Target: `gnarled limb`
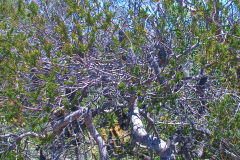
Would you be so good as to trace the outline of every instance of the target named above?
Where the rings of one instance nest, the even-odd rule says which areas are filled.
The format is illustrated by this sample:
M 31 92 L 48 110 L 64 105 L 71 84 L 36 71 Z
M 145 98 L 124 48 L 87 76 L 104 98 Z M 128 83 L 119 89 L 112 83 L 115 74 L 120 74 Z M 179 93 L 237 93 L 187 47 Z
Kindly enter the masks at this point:
M 8 148 L 6 150 L 2 151 L 0 151 L 0 155 L 11 150 L 15 148 L 17 144 L 18 143 L 24 138 L 28 136 L 37 137 L 39 137 L 41 139 L 45 138 L 45 135 L 43 135 L 33 132 L 27 132 L 25 133 L 20 134 L 22 135 L 10 134 L 4 135 L 0 135 L 0 139 L 3 138 L 5 138 L 14 137 L 15 139 L 12 144 L 10 144 Z
M 129 109 L 130 109 L 130 113 L 131 119 L 133 126 L 133 134 L 135 141 L 140 143 L 144 145 L 148 148 L 152 150 L 155 150 L 161 157 L 161 159 L 170 159 L 172 152 L 170 148 L 170 142 L 166 142 L 161 139 L 158 139 L 158 138 L 148 134 L 144 128 L 142 121 L 141 121 L 139 108 L 137 106 L 137 99 L 136 97 L 135 101 Z
M 154 121 L 147 113 L 146 114 L 144 110 L 140 110 L 140 114 L 146 119 L 151 126 L 157 138 L 160 139 L 157 131 L 154 123 Z
M 178 59 L 184 55 L 185 55 L 192 51 L 196 48 L 202 43 L 200 42 L 198 42 L 196 43 L 189 48 L 186 48 L 181 54 L 177 56 L 177 60 Z
M 85 123 L 86 126 L 91 135 L 97 143 L 98 144 L 100 156 L 101 160 L 107 160 L 109 159 L 107 153 L 107 146 L 106 146 L 104 141 L 102 137 L 98 132 L 96 129 L 92 120 L 92 114 L 91 110 L 89 110 L 84 117 Z
M 147 59 L 150 65 L 154 70 L 158 80 L 161 85 L 163 85 L 165 82 L 164 78 L 161 76 L 161 70 L 157 62 L 152 56 L 152 54 L 153 52 L 147 54 Z
M 83 108 L 78 108 L 80 109 L 76 111 L 65 117 L 63 117 L 65 118 L 61 120 L 56 122 L 54 125 L 53 130 L 53 136 L 55 136 L 60 130 L 68 125 L 68 124 L 77 119 L 84 114 L 87 110 L 87 108 L 85 107 L 81 107 Z
M 70 123 L 87 113 L 88 109 L 87 107 L 78 107 L 78 110 L 73 112 L 67 116 L 63 118 L 63 119 L 56 122 L 53 127 L 53 136 L 54 136 L 59 133 L 60 130 L 65 127 Z M 104 103 L 103 106 L 96 109 L 95 108 L 91 109 L 91 112 L 93 112 L 93 117 L 97 115 L 98 113 L 103 112 L 104 112 L 104 109 L 110 105 L 112 104 L 110 103 Z
M 78 108 L 80 109 L 67 116 L 62 120 L 59 121 L 54 125 L 53 130 L 53 135 L 56 135 L 61 129 L 65 127 L 70 123 L 80 117 L 83 116 L 85 121 L 85 124 L 87 128 L 91 135 L 97 143 L 99 147 L 99 151 L 101 159 L 102 160 L 107 160 L 109 159 L 107 153 L 107 147 L 103 139 L 96 129 L 92 120 L 92 112 L 91 110 L 86 108 L 87 107 L 81 107 L 83 108 Z

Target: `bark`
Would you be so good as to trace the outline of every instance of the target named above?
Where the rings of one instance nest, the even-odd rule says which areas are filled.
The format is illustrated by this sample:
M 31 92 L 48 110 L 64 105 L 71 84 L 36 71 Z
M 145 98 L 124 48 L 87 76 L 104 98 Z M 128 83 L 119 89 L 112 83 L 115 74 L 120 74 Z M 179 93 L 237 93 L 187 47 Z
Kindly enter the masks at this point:
M 80 109 L 63 118 L 62 120 L 58 121 L 54 124 L 53 131 L 53 136 L 54 136 L 59 133 L 60 130 L 65 127 L 70 123 L 74 121 L 75 120 L 76 120 L 81 116 L 86 113 L 87 109 L 86 107 L 81 107 L 83 108 L 78 108 Z
M 198 42 L 196 43 L 189 48 L 186 48 L 181 54 L 177 56 L 177 60 L 178 59 L 192 51 L 196 48 L 202 43 L 200 42 Z
M 161 70 L 157 62 L 152 56 L 152 52 L 147 54 L 147 59 L 150 65 L 154 70 L 157 77 L 158 81 L 160 84 L 161 85 L 163 85 L 165 82 L 164 78 L 161 76 Z
M 107 160 L 109 159 L 107 153 L 107 145 L 105 145 L 105 143 L 102 137 L 98 132 L 95 127 L 92 118 L 92 111 L 86 107 L 81 107 L 76 111 L 69 115 L 65 117 L 61 120 L 56 122 L 53 128 L 53 136 L 54 136 L 60 132 L 58 131 L 62 131 L 60 130 L 68 125 L 68 124 L 82 116 L 83 118 L 84 116 L 85 124 L 86 126 L 91 135 L 97 143 L 99 148 L 99 152 L 100 154 L 101 160 Z
M 41 138 L 39 139 L 44 139 L 45 137 L 45 135 L 43 135 L 33 132 L 27 132 L 20 135 L 12 134 L 3 135 L 0 135 L 0 139 L 9 138 L 9 137 L 13 137 L 16 139 L 11 143 L 13 144 L 9 144 L 8 142 L 8 146 L 9 145 L 7 149 L 0 152 L 0 155 L 6 152 L 8 152 L 12 150 L 16 147 L 17 143 L 18 143 L 24 138 L 28 136 L 37 137 Z
M 85 123 L 85 124 L 87 128 L 91 135 L 97 143 L 99 148 L 100 158 L 102 160 L 107 160 L 109 159 L 107 153 L 107 145 L 105 145 L 105 143 L 102 137 L 98 132 L 96 129 L 92 120 L 92 113 L 90 109 L 84 117 Z
M 161 157 L 161 159 L 170 159 L 171 157 L 172 152 L 170 148 L 170 142 L 167 143 L 161 139 L 158 139 L 158 138 L 148 134 L 144 128 L 143 124 L 140 118 L 140 114 L 139 109 L 137 106 L 137 97 L 135 101 L 130 108 L 130 113 L 131 119 L 133 126 L 133 136 L 136 142 L 138 142 L 143 145 L 144 145 L 151 150 L 155 150 Z
M 60 130 L 65 127 L 70 123 L 87 113 L 88 108 L 86 107 L 77 107 L 78 109 L 62 119 L 56 122 L 53 127 L 53 136 L 54 136 L 59 133 Z M 93 117 L 97 115 L 99 113 L 104 112 L 104 109 L 109 105 L 111 105 L 111 103 L 104 103 L 103 106 L 96 109 L 91 109 L 91 112 L 93 112 Z

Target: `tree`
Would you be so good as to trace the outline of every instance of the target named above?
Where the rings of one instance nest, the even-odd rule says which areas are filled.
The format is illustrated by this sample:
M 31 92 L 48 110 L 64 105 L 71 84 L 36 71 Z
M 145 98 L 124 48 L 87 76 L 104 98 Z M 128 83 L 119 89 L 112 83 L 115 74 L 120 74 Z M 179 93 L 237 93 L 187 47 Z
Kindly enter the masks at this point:
M 146 0 L 136 1 L 119 1 L 115 0 L 103 1 L 71 1 L 67 0 L 59 1 L 48 0 L 30 1 L 23 1 L 1 0 L 0 5 L 0 64 L 1 91 L 0 96 L 0 120 L 1 124 L 0 137 L 0 158 L 5 159 L 100 159 L 133 159 L 137 157 L 143 159 L 188 159 L 199 158 L 238 159 L 240 155 L 239 136 L 240 120 L 239 107 L 240 76 L 239 45 L 240 29 L 239 22 L 239 1 L 221 1 L 217 0 L 195 1 L 150 1 Z

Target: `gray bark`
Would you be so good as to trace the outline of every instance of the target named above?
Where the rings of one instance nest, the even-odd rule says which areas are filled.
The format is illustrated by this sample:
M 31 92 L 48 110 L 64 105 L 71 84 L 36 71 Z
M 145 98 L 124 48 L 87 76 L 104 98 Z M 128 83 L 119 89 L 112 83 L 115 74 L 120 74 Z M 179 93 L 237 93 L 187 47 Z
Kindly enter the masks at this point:
M 91 135 L 97 143 L 98 144 L 100 156 L 101 160 L 107 160 L 109 159 L 107 153 L 107 146 L 106 146 L 104 141 L 102 137 L 98 132 L 96 129 L 92 120 L 92 114 L 91 110 L 89 110 L 84 117 L 85 123 L 86 126 Z
M 166 142 L 161 139 L 158 138 L 148 134 L 144 128 L 142 121 L 141 121 L 139 109 L 137 106 L 137 99 L 136 97 L 135 101 L 130 108 L 130 111 L 131 121 L 133 125 L 133 134 L 135 141 L 143 145 L 152 150 L 155 150 L 157 154 L 161 155 L 161 159 L 170 159 L 171 157 L 172 152 L 170 148 L 170 141 Z

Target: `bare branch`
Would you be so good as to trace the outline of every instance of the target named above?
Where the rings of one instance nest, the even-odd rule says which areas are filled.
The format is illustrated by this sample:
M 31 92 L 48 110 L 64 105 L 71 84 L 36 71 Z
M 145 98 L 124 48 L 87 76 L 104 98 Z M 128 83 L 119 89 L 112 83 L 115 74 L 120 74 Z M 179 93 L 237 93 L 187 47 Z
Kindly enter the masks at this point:
M 157 75 L 157 78 L 159 82 L 161 85 L 165 83 L 163 82 L 165 82 L 163 77 L 161 75 L 161 70 L 157 62 L 152 56 L 152 52 L 150 53 L 148 53 L 147 56 L 148 61 L 151 66 L 154 70 L 156 75 Z
M 53 136 L 55 136 L 60 130 L 68 125 L 68 124 L 77 119 L 81 116 L 87 112 L 87 108 L 85 107 L 81 107 L 83 108 L 78 108 L 80 109 L 76 111 L 71 113 L 71 114 L 67 116 L 63 119 L 58 121 L 54 124 L 53 131 Z
M 98 132 L 96 129 L 92 120 L 92 113 L 90 109 L 84 117 L 85 123 L 85 124 L 87 127 L 87 128 L 91 135 L 97 143 L 98 144 L 101 160 L 107 160 L 109 159 L 107 153 L 107 146 L 106 146 L 104 141 L 102 137 Z
M 0 135 L 0 138 L 4 138 L 15 137 L 15 139 L 9 147 L 5 150 L 0 152 L 0 155 L 11 150 L 15 148 L 17 144 L 18 143 L 25 137 L 29 136 L 38 137 L 42 139 L 45 138 L 45 135 L 38 134 L 38 133 L 31 132 L 27 132 L 20 135 L 12 134 L 3 135 Z
M 154 121 L 150 116 L 149 118 L 149 114 L 148 116 L 145 112 L 146 111 L 140 110 L 140 114 L 146 119 L 151 126 L 157 138 L 160 139 L 160 138 L 157 131 L 155 126 Z
M 144 130 L 143 124 L 140 118 L 140 114 L 139 109 L 137 106 L 137 97 L 135 101 L 132 105 L 130 109 L 130 112 L 131 120 L 133 124 L 133 135 L 136 141 L 144 145 L 153 150 L 154 150 L 163 157 L 168 157 L 168 159 L 171 155 L 170 144 L 168 141 L 167 143 L 161 139 L 158 139 L 158 138 L 148 134 L 145 129 Z
M 200 42 L 198 42 L 192 46 L 191 47 L 186 49 L 178 56 L 177 55 L 177 59 L 183 56 L 184 55 L 188 54 L 190 52 L 196 48 L 200 45 Z

